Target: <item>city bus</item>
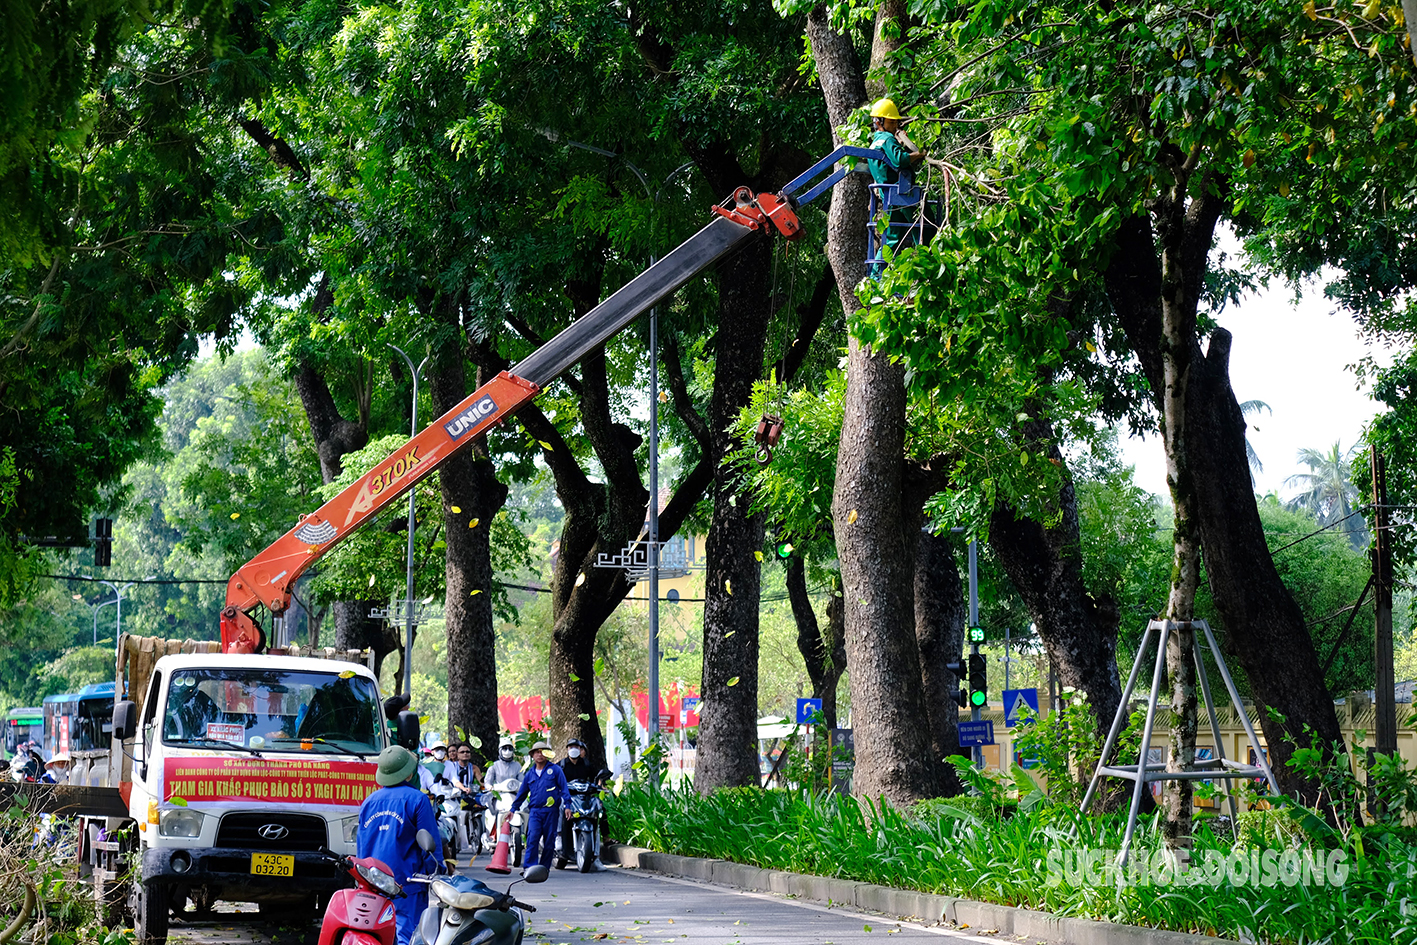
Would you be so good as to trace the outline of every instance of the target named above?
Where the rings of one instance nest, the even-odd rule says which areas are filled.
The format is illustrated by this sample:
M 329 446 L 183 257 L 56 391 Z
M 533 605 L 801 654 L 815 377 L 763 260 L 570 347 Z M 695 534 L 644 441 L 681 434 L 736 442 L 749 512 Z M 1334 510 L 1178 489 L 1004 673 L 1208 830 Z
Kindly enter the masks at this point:
M 42 741 L 44 726 L 43 709 L 39 707 L 22 707 L 9 710 L 5 716 L 3 739 L 0 743 L 0 758 L 7 760 L 13 757 L 19 744 L 33 740 L 37 744 Z
M 48 696 L 43 701 L 43 723 L 44 753 L 47 758 L 63 751 L 75 759 L 85 752 L 107 752 L 109 748 L 113 709 L 115 702 L 115 685 L 112 681 L 88 686 L 78 692 Z

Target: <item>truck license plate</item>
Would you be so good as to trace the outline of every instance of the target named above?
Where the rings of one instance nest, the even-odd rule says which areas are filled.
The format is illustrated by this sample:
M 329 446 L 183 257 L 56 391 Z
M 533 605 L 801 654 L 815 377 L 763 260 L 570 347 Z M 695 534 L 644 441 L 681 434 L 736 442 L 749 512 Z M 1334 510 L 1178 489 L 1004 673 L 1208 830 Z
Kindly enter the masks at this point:
M 251 853 L 251 874 L 256 875 L 282 877 L 292 877 L 294 870 L 294 857 L 290 855 L 263 853 Z

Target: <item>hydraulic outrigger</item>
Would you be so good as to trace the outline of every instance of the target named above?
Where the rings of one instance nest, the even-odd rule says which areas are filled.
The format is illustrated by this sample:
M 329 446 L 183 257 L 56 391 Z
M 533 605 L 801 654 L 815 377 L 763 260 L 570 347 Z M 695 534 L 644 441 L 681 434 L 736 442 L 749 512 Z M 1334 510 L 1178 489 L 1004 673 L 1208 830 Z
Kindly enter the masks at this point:
M 314 562 L 433 471 L 450 456 L 527 403 L 558 376 L 683 285 L 752 238 L 776 233 L 790 241 L 803 236 L 796 210 L 828 190 L 851 170 L 847 166 L 838 169 L 797 197 L 820 173 L 844 158 L 885 159 L 881 151 L 843 145 L 774 194 L 756 194 L 742 186 L 719 206 L 706 226 L 519 363 L 482 386 L 313 513 L 302 516 L 297 525 L 245 564 L 230 579 L 221 621 L 222 652 L 251 654 L 265 649 L 265 634 L 249 612 L 261 604 L 278 617 L 288 608 L 294 583 Z

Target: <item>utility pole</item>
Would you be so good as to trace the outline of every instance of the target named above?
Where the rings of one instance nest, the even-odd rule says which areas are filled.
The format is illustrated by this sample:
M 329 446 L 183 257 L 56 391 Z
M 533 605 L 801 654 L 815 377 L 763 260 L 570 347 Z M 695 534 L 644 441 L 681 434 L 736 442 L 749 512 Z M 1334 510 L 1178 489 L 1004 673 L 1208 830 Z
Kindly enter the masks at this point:
M 968 625 L 971 631 L 979 626 L 979 617 L 977 543 L 972 539 L 968 545 Z M 982 770 L 985 765 L 982 746 L 975 745 L 972 750 L 975 768 Z M 970 632 L 970 656 L 976 658 L 979 654 L 979 645 L 976 633 Z M 971 704 L 971 721 L 981 720 L 981 707 Z
M 1375 657 L 1375 748 L 1377 753 L 1391 756 L 1397 753 L 1397 738 L 1392 617 L 1393 595 L 1392 568 L 1384 462 L 1377 449 L 1371 449 L 1370 454 L 1372 472 L 1374 511 L 1374 527 L 1371 554 L 1376 598 Z

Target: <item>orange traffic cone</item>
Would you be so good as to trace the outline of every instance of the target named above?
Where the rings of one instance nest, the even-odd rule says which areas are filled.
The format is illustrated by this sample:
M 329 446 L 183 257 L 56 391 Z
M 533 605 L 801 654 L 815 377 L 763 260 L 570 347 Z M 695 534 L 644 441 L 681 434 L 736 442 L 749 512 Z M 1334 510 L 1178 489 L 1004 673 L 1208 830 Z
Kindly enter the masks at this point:
M 503 813 L 498 816 L 497 841 L 491 861 L 486 868 L 487 871 L 500 874 L 509 874 L 511 870 L 509 865 L 511 837 L 510 826 L 510 813 Z

